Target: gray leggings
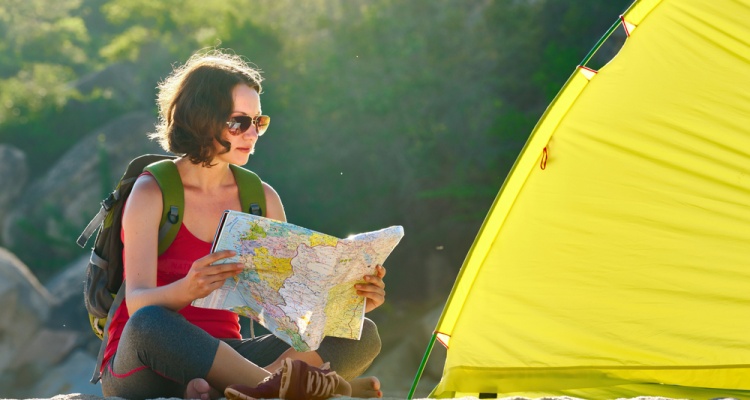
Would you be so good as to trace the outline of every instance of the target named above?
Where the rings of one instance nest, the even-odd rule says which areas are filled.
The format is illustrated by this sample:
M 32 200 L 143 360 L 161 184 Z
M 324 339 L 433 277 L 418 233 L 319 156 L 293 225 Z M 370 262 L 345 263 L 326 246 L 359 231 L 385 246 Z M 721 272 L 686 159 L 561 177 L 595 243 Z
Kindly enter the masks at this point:
M 183 397 L 186 385 L 192 379 L 206 377 L 213 362 L 220 341 L 186 320 L 182 315 L 158 306 L 148 306 L 139 310 L 131 316 L 122 333 L 116 354 L 109 361 L 104 369 L 101 382 L 104 396 L 109 397 L 114 396 L 130 399 L 150 399 L 162 397 Z M 380 351 L 381 343 L 375 324 L 366 318 L 361 341 L 331 337 L 324 338 L 317 352 L 324 361 L 330 362 L 331 368 L 347 380 L 351 380 L 364 372 Z M 265 335 L 251 339 L 221 339 L 247 359 L 259 366 L 268 366 L 291 346 L 272 335 Z M 250 382 L 237 382 L 245 384 Z

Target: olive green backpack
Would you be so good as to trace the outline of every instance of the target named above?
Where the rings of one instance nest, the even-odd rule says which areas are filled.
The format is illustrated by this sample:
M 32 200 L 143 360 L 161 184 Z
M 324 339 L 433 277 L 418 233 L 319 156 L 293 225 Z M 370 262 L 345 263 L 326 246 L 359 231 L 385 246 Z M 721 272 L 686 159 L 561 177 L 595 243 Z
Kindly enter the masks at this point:
M 163 209 L 159 232 L 158 253 L 162 254 L 171 244 L 180 228 L 184 206 L 184 190 L 176 166 L 172 161 L 176 157 L 166 155 L 146 154 L 131 161 L 116 187 L 101 203 L 101 208 L 95 217 L 91 220 L 78 239 L 77 244 L 83 248 L 95 231 L 98 230 L 87 268 L 84 289 L 84 298 L 89 317 L 89 321 L 94 332 L 102 341 L 95 371 L 91 382 L 96 383 L 100 378 L 100 367 L 107 341 L 107 330 L 112 316 L 124 298 L 125 292 L 122 257 L 123 245 L 121 239 L 121 217 L 125 201 L 129 195 L 138 176 L 147 171 L 155 178 L 162 192 Z M 265 216 L 265 197 L 261 181 L 255 173 L 241 167 L 230 165 L 238 186 L 242 210 L 255 215 Z

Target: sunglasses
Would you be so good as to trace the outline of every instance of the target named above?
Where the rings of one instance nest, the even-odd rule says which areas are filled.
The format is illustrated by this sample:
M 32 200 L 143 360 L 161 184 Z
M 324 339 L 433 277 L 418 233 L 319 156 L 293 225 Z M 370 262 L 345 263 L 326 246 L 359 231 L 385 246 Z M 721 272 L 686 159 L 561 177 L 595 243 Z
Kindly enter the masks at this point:
M 263 135 L 267 129 L 270 123 L 270 116 L 263 115 L 252 117 L 244 115 L 232 117 L 226 122 L 230 134 L 236 136 L 244 133 L 253 125 L 255 125 L 258 136 Z

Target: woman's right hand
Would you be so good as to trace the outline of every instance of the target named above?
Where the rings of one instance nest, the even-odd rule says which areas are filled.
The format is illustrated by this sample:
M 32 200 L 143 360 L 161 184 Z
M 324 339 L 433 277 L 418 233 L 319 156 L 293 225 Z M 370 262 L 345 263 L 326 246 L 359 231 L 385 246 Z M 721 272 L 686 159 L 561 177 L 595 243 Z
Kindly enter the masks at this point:
M 235 276 L 244 269 L 244 264 L 240 263 L 233 263 L 210 265 L 217 261 L 234 256 L 236 252 L 229 250 L 222 250 L 224 251 L 215 252 L 194 261 L 188 273 L 183 279 L 185 285 L 187 285 L 186 292 L 190 297 L 191 301 L 197 299 L 202 298 L 207 296 L 216 289 L 222 286 L 226 279 Z

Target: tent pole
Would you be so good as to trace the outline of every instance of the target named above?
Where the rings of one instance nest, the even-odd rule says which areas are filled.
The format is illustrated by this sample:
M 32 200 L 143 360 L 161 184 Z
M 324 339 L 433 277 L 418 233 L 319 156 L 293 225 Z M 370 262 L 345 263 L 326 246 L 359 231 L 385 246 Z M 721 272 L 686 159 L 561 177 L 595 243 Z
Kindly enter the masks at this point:
M 423 372 L 436 340 L 437 333 L 433 333 L 422 360 L 418 370 L 415 376 L 413 383 L 407 396 L 407 400 L 411 400 L 412 399 L 419 381 Z
M 579 64 L 579 66 L 585 66 L 588 62 L 594 55 L 599 49 L 602 45 L 612 34 L 616 29 L 622 22 L 622 19 L 617 19 L 614 23 L 608 30 L 599 40 L 590 51 Z

